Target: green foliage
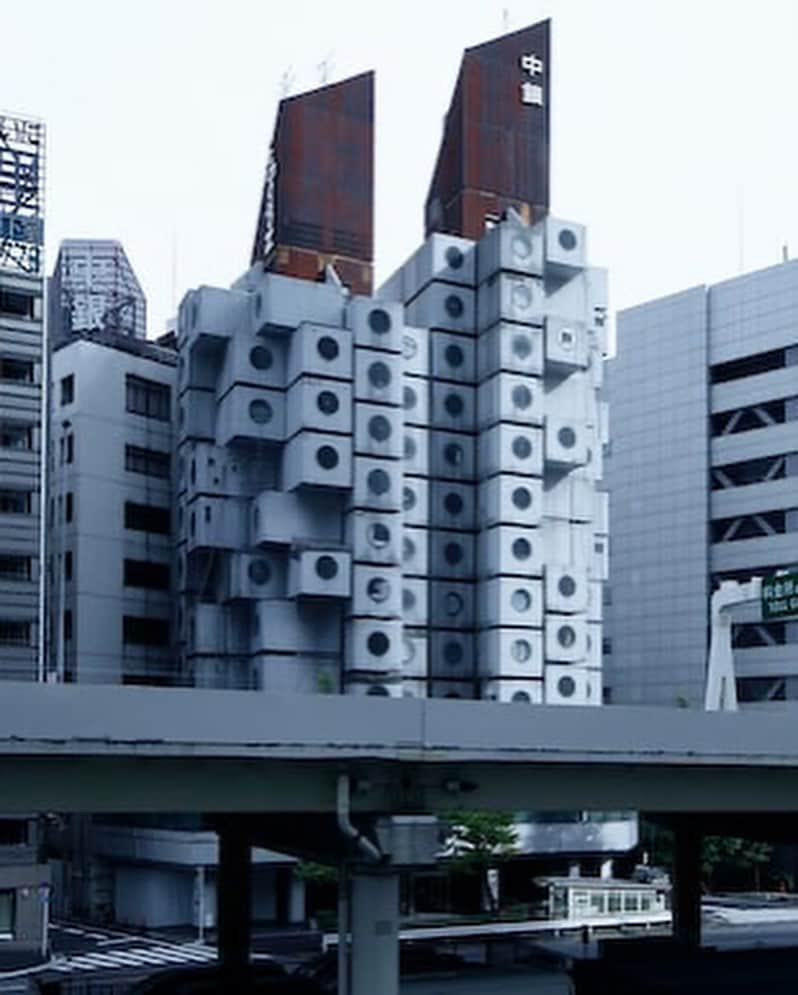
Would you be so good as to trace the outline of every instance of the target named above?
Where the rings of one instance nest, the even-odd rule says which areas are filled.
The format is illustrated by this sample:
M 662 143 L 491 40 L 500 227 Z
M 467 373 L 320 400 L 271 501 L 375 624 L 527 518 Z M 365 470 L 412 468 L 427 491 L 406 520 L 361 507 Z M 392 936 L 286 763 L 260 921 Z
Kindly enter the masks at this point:
M 449 827 L 450 833 L 447 839 L 446 849 L 452 868 L 468 872 L 491 866 L 510 857 L 518 851 L 518 840 L 512 812 L 501 812 L 459 811 L 448 812 L 442 819 Z
M 338 872 L 334 867 L 309 861 L 300 861 L 295 865 L 294 872 L 297 878 L 307 883 L 328 884 L 338 883 Z

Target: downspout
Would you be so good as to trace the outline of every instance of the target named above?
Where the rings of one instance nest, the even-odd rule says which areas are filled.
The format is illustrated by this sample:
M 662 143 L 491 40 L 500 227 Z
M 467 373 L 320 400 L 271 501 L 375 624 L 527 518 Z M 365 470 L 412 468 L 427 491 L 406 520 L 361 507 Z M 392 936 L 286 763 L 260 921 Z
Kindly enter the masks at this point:
M 336 812 L 338 826 L 342 834 L 356 844 L 363 856 L 370 861 L 376 863 L 383 863 L 384 856 L 380 849 L 376 846 L 353 825 L 350 819 L 350 783 L 348 775 L 343 774 L 338 777 L 337 786 Z

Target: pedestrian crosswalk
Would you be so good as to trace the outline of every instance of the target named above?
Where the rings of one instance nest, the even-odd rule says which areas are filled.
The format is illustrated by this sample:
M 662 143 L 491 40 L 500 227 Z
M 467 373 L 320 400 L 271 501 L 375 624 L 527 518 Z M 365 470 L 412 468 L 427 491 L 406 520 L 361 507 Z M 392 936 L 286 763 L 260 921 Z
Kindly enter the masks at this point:
M 121 949 L 104 948 L 102 952 L 96 951 L 58 958 L 49 965 L 50 969 L 65 974 L 88 971 L 146 968 L 210 963 L 216 960 L 216 950 L 196 943 L 170 944 L 136 945 Z

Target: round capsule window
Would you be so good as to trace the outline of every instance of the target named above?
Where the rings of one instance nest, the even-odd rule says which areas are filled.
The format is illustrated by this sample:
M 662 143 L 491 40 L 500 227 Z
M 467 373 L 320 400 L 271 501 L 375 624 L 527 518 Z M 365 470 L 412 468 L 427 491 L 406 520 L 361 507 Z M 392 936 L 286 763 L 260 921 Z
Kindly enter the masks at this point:
M 369 329 L 376 334 L 381 335 L 386 333 L 390 330 L 392 322 L 389 313 L 381 308 L 376 308 L 370 311 L 368 318 Z
M 402 501 L 403 511 L 411 511 L 417 504 L 417 498 L 415 493 L 412 488 L 405 486 L 403 489 Z
M 513 556 L 519 560 L 526 560 L 531 556 L 532 548 L 530 543 L 526 538 L 520 537 L 513 541 L 511 548 Z
M 447 315 L 453 319 L 458 319 L 462 317 L 464 310 L 463 302 L 459 296 L 455 294 L 449 294 L 445 300 L 444 305 Z
M 334 579 L 337 575 L 339 571 L 339 565 L 334 557 L 327 555 L 323 555 L 316 560 L 315 567 L 315 572 L 319 578 L 326 581 Z
M 340 404 L 339 399 L 334 392 L 327 390 L 322 390 L 317 397 L 317 406 L 319 411 L 323 414 L 328 416 L 334 414 L 339 410 Z
M 518 359 L 523 360 L 527 359 L 530 355 L 532 351 L 532 345 L 529 335 L 515 334 L 511 341 L 511 347 L 513 355 Z
M 522 703 L 527 704 L 531 703 L 531 699 L 528 693 L 520 690 L 513 693 L 511 700 L 514 703 Z
M 570 449 L 575 446 L 577 439 L 575 431 L 569 426 L 565 426 L 559 429 L 557 436 L 559 444 L 566 449 Z
M 271 577 L 271 568 L 269 562 L 264 559 L 255 559 L 250 561 L 248 568 L 248 575 L 250 580 L 255 584 L 259 586 L 267 583 Z
M 382 604 L 390 597 L 391 589 L 389 581 L 383 577 L 373 577 L 368 582 L 366 589 L 366 593 L 370 600 L 378 604 Z
M 446 595 L 444 601 L 444 608 L 448 617 L 455 617 L 463 611 L 464 605 L 464 601 L 462 597 L 459 593 L 450 591 Z
M 558 338 L 561 349 L 568 351 L 572 350 L 575 344 L 575 335 L 573 331 L 567 328 L 564 328 L 559 331 Z
M 512 452 L 515 457 L 520 460 L 524 460 L 529 458 L 532 452 L 532 445 L 529 439 L 524 436 L 517 436 L 513 441 L 511 445 Z
M 444 557 L 447 563 L 453 566 L 457 565 L 462 562 L 464 555 L 464 550 L 462 544 L 458 542 L 448 542 L 444 548 Z
M 249 357 L 251 365 L 256 369 L 263 371 L 269 370 L 273 364 L 273 354 L 269 349 L 264 346 L 255 346 L 250 350 Z
M 387 635 L 381 631 L 376 631 L 369 635 L 367 641 L 367 647 L 369 652 L 375 656 L 384 656 L 388 651 L 390 647 L 390 641 Z
M 414 337 L 405 334 L 402 339 L 402 351 L 404 359 L 409 360 L 413 359 L 416 355 L 418 351 L 418 345 Z
M 370 383 L 375 389 L 383 390 L 390 384 L 392 378 L 390 369 L 387 364 L 381 361 L 376 361 L 368 367 L 367 375 Z
M 560 230 L 558 237 L 558 241 L 561 248 L 566 251 L 573 251 L 577 245 L 577 237 L 573 230 L 566 228 Z
M 271 406 L 267 401 L 261 399 L 257 399 L 250 402 L 249 407 L 249 413 L 251 420 L 258 424 L 267 424 L 272 418 L 273 414 L 273 410 Z
M 557 631 L 557 640 L 562 647 L 567 649 L 573 647 L 576 642 L 576 633 L 574 629 L 571 625 L 562 625 Z
M 532 602 L 531 596 L 527 590 L 522 588 L 518 588 L 511 593 L 511 604 L 514 611 L 518 613 L 525 613 L 530 610 Z
M 454 393 L 449 393 L 444 400 L 444 406 L 447 413 L 450 417 L 456 418 L 462 415 L 464 408 L 464 403 L 461 395 Z
M 512 253 L 518 260 L 523 261 L 527 260 L 530 256 L 532 252 L 532 246 L 529 239 L 520 235 L 515 235 L 511 241 L 511 249 Z
M 461 663 L 464 657 L 464 651 L 462 646 L 459 642 L 449 641 L 444 644 L 443 651 L 444 660 L 448 664 L 453 666 Z
M 417 444 L 414 438 L 409 435 L 405 435 L 403 442 L 403 455 L 406 460 L 411 460 L 415 458 L 417 451 Z
M 415 389 L 408 385 L 403 386 L 403 406 L 405 410 L 411 410 L 417 406 L 417 395 Z
M 316 453 L 316 461 L 322 469 L 330 470 L 336 467 L 339 461 L 339 457 L 335 448 L 328 445 L 320 447 Z
M 375 442 L 384 442 L 392 435 L 392 427 L 388 418 L 383 415 L 374 415 L 369 419 L 368 426 L 368 434 Z
M 456 246 L 451 246 L 447 247 L 445 254 L 446 264 L 452 269 L 458 270 L 463 266 L 464 260 L 464 256 L 461 250 Z
M 575 693 L 576 689 L 576 684 L 573 678 L 567 675 L 560 677 L 557 683 L 557 690 L 560 696 L 564 698 L 572 697 Z
M 456 492 L 452 491 L 447 493 L 444 498 L 444 507 L 447 513 L 455 517 L 463 512 L 464 504 L 462 496 Z
M 531 306 L 533 298 L 531 289 L 525 283 L 515 283 L 512 289 L 512 303 L 514 308 L 520 310 L 526 310 Z
M 384 469 L 372 469 L 367 476 L 367 486 L 369 491 L 373 494 L 379 496 L 383 495 L 389 491 L 391 482 L 389 474 Z
M 563 575 L 558 582 L 558 592 L 564 597 L 571 597 L 575 594 L 577 587 L 575 580 L 571 575 Z
M 367 540 L 372 547 L 376 549 L 383 549 L 391 542 L 391 533 L 389 527 L 381 522 L 371 522 L 367 528 Z
M 531 390 L 526 385 L 518 384 L 512 388 L 511 396 L 514 406 L 520 410 L 526 410 L 532 405 L 533 397 Z
M 530 490 L 525 487 L 519 486 L 514 489 L 511 496 L 512 502 L 515 508 L 521 511 L 527 510 L 531 506 L 532 498 Z
M 462 446 L 456 443 L 451 442 L 444 445 L 444 460 L 451 466 L 462 466 L 464 459 L 464 452 Z
M 454 368 L 458 368 L 463 365 L 465 357 L 462 347 L 456 344 L 452 343 L 447 345 L 444 351 L 444 356 L 447 363 Z
M 402 608 L 404 613 L 409 613 L 413 611 L 416 606 L 417 601 L 416 594 L 411 590 L 405 587 L 402 592 Z
M 338 356 L 340 351 L 338 343 L 335 339 L 330 336 L 322 336 L 317 343 L 317 351 L 321 358 L 329 362 L 335 360 Z
M 404 535 L 402 545 L 402 555 L 403 561 L 407 561 L 413 558 L 416 552 L 416 543 L 409 537 Z
M 410 663 L 415 658 L 416 650 L 413 641 L 405 637 L 402 641 L 402 662 L 406 664 Z
M 524 639 L 516 639 L 511 644 L 510 651 L 511 655 L 515 662 L 520 663 L 525 663 L 529 661 L 532 655 L 532 648 L 530 643 Z

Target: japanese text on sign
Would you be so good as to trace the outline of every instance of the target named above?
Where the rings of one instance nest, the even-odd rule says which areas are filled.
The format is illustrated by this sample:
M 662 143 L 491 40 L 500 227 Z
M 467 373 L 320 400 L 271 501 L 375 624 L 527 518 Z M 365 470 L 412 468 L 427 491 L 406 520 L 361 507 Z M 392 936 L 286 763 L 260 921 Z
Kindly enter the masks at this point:
M 520 66 L 523 71 L 529 78 L 523 80 L 520 84 L 520 98 L 522 104 L 542 107 L 544 102 L 544 95 L 542 82 L 537 82 L 536 77 L 542 76 L 544 69 L 544 61 L 534 53 L 522 54 L 519 60 Z
M 798 615 L 798 570 L 775 575 L 764 579 L 762 587 L 762 614 L 763 620 L 776 619 L 789 616 Z

